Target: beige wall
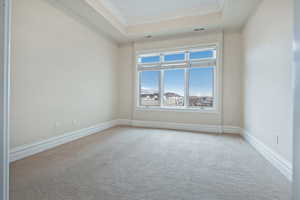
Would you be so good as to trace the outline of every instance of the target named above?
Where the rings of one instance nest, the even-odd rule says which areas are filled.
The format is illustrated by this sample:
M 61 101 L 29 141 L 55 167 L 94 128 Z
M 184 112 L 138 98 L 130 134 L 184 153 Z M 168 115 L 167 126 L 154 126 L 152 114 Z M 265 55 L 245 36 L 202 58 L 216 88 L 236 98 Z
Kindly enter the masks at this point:
M 4 97 L 3 97 L 5 92 L 4 89 L 5 91 L 4 81 L 2 81 L 4 78 L 4 53 L 5 49 L 4 34 L 4 25 L 5 27 L 4 21 L 5 23 L 4 16 L 4 7 L 1 6 L 0 9 L 0 63 L 0 73 L 1 77 L 0 86 L 0 114 L 1 112 L 0 119 L 1 136 L 0 143 L 2 145 L 4 143 L 2 135 L 3 133 L 3 125 L 4 125 L 3 121 L 3 117 L 4 117 L 2 113 L 4 113 Z M 4 159 L 3 158 L 3 155 L 1 151 L 0 160 Z M 0 168 L 1 169 L 2 165 Z
M 242 108 L 242 73 L 243 69 L 242 64 L 243 60 L 242 55 L 243 57 L 242 50 L 242 40 L 241 33 L 238 31 L 234 32 L 225 32 L 224 36 L 223 69 L 223 114 L 224 112 L 223 122 L 225 125 L 229 125 L 233 126 L 242 127 L 242 113 L 243 115 Z
M 12 81 L 11 124 L 11 148 L 18 146 L 35 142 L 75 130 L 94 125 L 99 123 L 117 118 L 118 96 L 117 71 L 118 45 L 101 36 L 58 9 L 53 7 L 44 0 L 13 0 L 12 33 Z
M 286 159 L 292 162 L 292 34 L 293 30 L 292 19 L 293 15 L 292 0 L 264 0 L 260 5 L 245 27 L 243 32 L 244 44 L 244 63 L 245 67 L 244 72 L 244 78 L 245 82 L 244 89 L 244 125 L 247 132 L 257 138 Z M 277 135 L 280 139 L 277 145 Z
M 134 75 L 133 73 L 134 65 L 133 61 L 134 57 L 134 49 L 133 44 L 129 44 L 125 46 L 121 46 L 119 49 L 119 62 L 118 66 L 119 74 L 118 73 L 119 79 L 119 96 L 120 100 L 119 105 L 119 118 L 122 119 L 132 119 L 132 109 L 134 104 L 133 101 L 133 97 Z
M 120 90 L 121 102 L 120 104 L 122 108 L 119 117 L 125 119 L 143 120 L 172 122 L 185 123 L 191 123 L 207 125 L 220 125 L 222 122 L 222 115 L 213 113 L 189 112 L 179 111 L 181 112 L 165 111 L 144 111 L 136 110 L 135 107 L 135 71 L 134 57 L 135 51 L 144 50 L 149 50 L 165 48 L 173 48 L 198 44 L 204 44 L 216 42 L 223 44 L 223 33 L 211 33 L 206 35 L 185 37 L 163 40 L 159 40 L 147 42 L 140 42 L 133 45 L 127 45 L 120 48 L 121 60 L 119 66 L 123 70 L 120 74 Z M 241 56 L 241 34 L 238 32 L 230 32 L 224 34 L 224 47 L 223 80 L 220 89 L 223 88 L 224 116 L 224 121 L 225 125 L 236 126 L 240 127 L 241 123 L 241 65 L 242 61 Z M 222 79 L 220 76 L 220 82 Z
M 297 200 L 300 199 L 300 192 L 299 188 L 300 184 L 300 123 L 299 125 L 300 117 L 300 0 L 295 0 L 294 15 L 294 45 L 295 43 L 294 50 L 294 57 L 295 63 L 294 67 L 295 71 L 294 78 L 295 76 L 294 103 L 294 157 L 294 165 L 293 167 L 294 171 L 294 175 L 293 184 L 294 182 L 293 191 L 293 200 Z

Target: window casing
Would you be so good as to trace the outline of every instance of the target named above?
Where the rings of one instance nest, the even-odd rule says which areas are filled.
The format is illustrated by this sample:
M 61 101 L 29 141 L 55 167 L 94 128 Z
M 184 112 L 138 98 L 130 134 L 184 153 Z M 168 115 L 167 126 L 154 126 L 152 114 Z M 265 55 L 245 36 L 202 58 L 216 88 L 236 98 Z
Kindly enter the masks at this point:
M 217 96 L 218 86 L 217 82 L 218 62 L 218 50 L 217 45 L 212 45 L 214 46 L 183 49 L 171 51 L 164 51 L 147 54 L 148 53 L 143 53 L 137 54 L 137 78 L 138 82 L 137 91 L 137 108 L 140 109 L 176 110 L 217 111 L 217 105 L 218 101 Z M 172 83 L 174 86 L 172 89 Z

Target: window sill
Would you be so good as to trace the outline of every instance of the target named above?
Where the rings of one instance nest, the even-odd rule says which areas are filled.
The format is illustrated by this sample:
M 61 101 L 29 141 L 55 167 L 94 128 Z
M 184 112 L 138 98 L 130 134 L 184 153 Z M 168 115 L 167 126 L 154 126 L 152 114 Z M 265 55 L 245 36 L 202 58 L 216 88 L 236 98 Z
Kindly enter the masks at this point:
M 200 113 L 215 114 L 219 114 L 221 113 L 214 108 L 210 109 L 206 109 L 190 108 L 182 108 L 164 107 L 144 107 L 140 106 L 135 108 L 136 111 L 162 111 L 179 112 L 195 112 Z

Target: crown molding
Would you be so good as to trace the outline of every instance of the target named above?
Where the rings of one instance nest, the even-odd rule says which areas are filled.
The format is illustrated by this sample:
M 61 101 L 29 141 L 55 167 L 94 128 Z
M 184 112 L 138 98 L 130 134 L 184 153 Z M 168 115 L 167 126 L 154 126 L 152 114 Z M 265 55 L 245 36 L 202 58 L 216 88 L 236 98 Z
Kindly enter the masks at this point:
M 108 0 L 98 0 L 107 10 L 117 18 L 120 22 L 121 23 L 125 26 L 128 26 L 128 22 L 127 20 L 120 10 L 115 6 Z

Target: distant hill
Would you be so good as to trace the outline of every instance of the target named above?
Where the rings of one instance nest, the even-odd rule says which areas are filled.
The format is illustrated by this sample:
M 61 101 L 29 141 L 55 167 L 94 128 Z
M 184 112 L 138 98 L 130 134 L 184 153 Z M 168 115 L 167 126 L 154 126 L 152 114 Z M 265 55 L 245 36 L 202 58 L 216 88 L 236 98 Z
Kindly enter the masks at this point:
M 170 92 L 168 92 L 163 95 L 169 98 L 170 97 L 181 97 L 183 96 L 176 93 Z

